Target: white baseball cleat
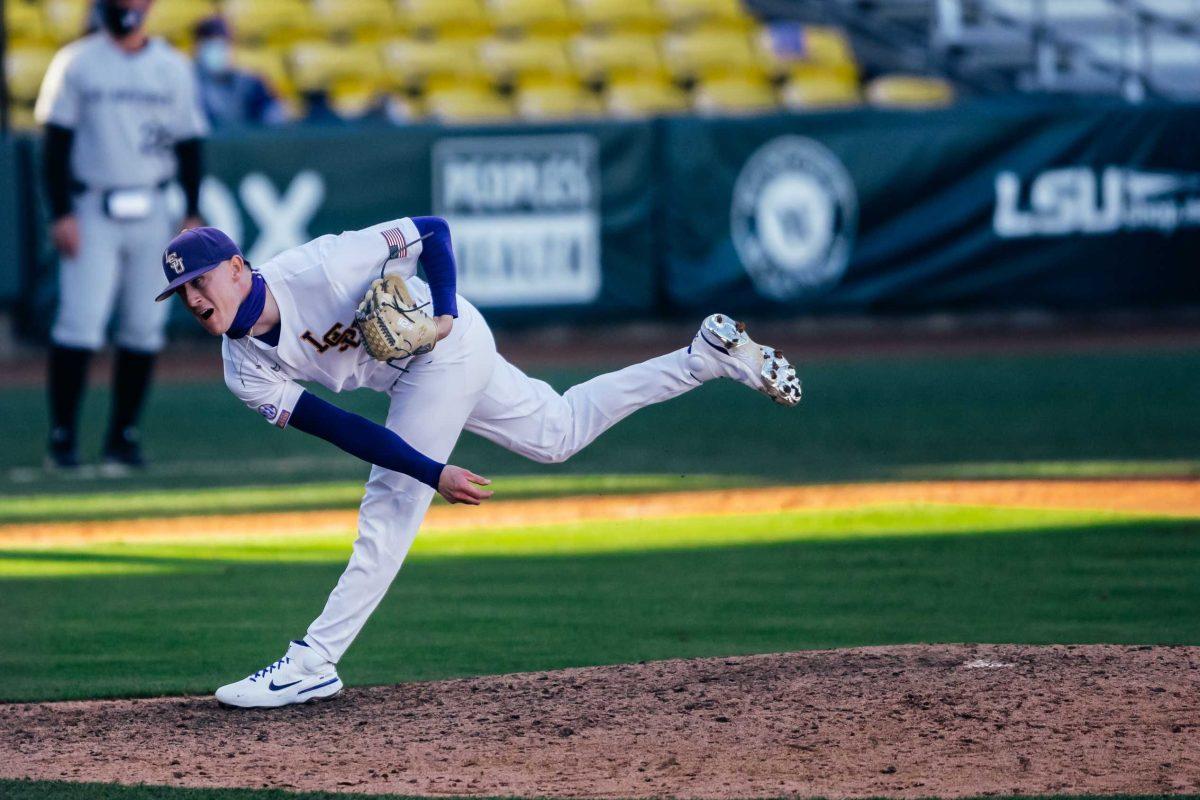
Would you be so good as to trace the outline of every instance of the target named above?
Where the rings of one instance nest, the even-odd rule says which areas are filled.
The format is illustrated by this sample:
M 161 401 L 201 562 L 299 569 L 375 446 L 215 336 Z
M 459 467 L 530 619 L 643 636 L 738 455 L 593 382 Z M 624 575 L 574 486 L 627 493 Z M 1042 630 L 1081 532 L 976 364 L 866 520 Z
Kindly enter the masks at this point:
M 215 693 L 216 699 L 223 705 L 244 708 L 267 708 L 329 699 L 339 694 L 344 689 L 334 664 L 326 660 L 314 651 L 302 640 L 294 640 L 284 657 L 240 681 L 220 687 Z
M 801 398 L 801 384 L 795 370 L 779 351 L 771 347 L 757 344 L 747 335 L 745 325 L 723 314 L 714 314 L 705 319 L 688 350 L 687 365 L 693 376 L 702 381 L 718 377 L 727 377 L 738 381 L 770 397 L 777 403 L 788 407 L 797 405 Z

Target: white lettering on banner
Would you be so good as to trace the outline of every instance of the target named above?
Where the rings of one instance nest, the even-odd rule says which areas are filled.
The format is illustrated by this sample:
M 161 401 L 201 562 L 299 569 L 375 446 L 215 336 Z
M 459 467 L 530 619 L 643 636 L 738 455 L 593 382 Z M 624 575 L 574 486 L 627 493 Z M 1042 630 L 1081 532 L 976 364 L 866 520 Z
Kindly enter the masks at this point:
M 510 159 L 497 162 L 484 159 L 467 159 L 446 164 L 444 204 L 449 208 L 470 212 L 505 212 L 518 209 L 535 211 L 585 208 L 590 204 L 592 187 L 584 164 L 580 159 L 553 156 L 541 161 Z
M 601 291 L 599 176 L 595 142 L 589 135 L 564 135 L 499 137 L 458 137 L 440 140 L 433 149 L 434 212 L 449 221 L 459 269 L 459 292 L 481 306 L 566 305 L 593 302 Z
M 240 197 L 247 211 L 259 228 L 259 236 L 246 256 L 251 263 L 262 262 L 287 249 L 306 243 L 311 238 L 306 228 L 319 209 L 324 198 L 324 180 L 315 171 L 303 171 L 295 176 L 282 196 L 277 193 L 270 179 L 260 173 L 248 174 L 241 183 Z
M 259 229 L 259 234 L 252 246 L 245 246 L 241 211 L 235 194 L 220 180 L 211 176 L 205 177 L 201 185 L 200 210 L 208 225 L 221 229 L 242 247 L 251 263 L 260 263 L 291 247 L 302 245 L 310 239 L 308 225 L 319 210 L 326 194 L 324 179 L 314 171 L 302 171 L 291 180 L 282 196 L 275 189 L 269 178 L 261 173 L 249 173 L 240 181 L 238 193 L 248 215 Z M 177 185 L 173 185 L 168 198 L 169 207 L 177 217 L 182 217 L 185 203 L 183 192 Z
M 599 222 L 595 216 L 565 215 L 543 215 L 533 218 L 521 215 L 495 215 L 482 220 L 470 217 L 453 217 L 450 222 L 459 271 L 459 285 L 473 302 L 487 306 L 548 305 L 576 303 L 595 298 L 600 290 L 599 252 Z
M 1121 167 L 1107 167 L 1101 173 L 1089 167 L 1070 167 L 1043 172 L 1034 178 L 1025 198 L 1021 178 L 1013 172 L 1003 172 L 996 176 L 996 205 L 993 221 L 994 232 L 1002 238 L 1023 238 L 1040 236 L 1105 235 L 1125 231 L 1147 230 L 1170 234 L 1187 227 L 1200 227 L 1200 173 L 1145 172 Z

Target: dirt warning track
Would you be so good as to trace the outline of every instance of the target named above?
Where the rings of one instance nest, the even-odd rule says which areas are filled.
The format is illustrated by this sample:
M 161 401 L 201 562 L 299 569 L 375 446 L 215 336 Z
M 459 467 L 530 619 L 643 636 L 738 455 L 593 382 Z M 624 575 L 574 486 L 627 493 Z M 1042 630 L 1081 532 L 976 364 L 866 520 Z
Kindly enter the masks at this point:
M 753 514 L 897 504 L 940 504 L 1059 509 L 1078 509 L 1200 518 L 1200 481 L 1179 479 L 1121 480 L 1016 480 L 873 483 L 736 489 L 635 495 L 589 496 L 487 503 L 479 508 L 440 505 L 431 507 L 422 531 L 493 528 L 592 521 Z M 0 525 L 0 546 L 189 537 L 211 538 L 305 534 L 354 530 L 357 512 L 347 510 L 172 517 L 165 518 Z
M 348 690 L 342 697 L 322 704 L 268 711 L 230 711 L 206 697 L 0 706 L 0 776 L 204 787 L 258 787 L 429 795 L 744 798 L 791 795 L 842 797 L 956 797 L 993 793 L 1161 794 L 1200 791 L 1200 647 L 972 646 L 891 647 L 638 664 Z

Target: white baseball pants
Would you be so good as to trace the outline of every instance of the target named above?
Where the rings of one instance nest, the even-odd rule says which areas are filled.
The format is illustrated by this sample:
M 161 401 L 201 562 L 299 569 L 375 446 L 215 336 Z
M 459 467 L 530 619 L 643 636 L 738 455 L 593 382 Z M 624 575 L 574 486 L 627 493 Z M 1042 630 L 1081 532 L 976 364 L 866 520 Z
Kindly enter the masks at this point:
M 115 307 L 119 318 L 115 338 L 120 347 L 144 353 L 157 353 L 165 344 L 164 331 L 170 304 L 153 302 L 163 283 L 162 252 L 172 235 L 173 217 L 166 207 L 164 192 L 156 192 L 163 202 L 157 204 L 148 217 L 134 221 L 114 221 L 103 212 L 102 192 L 88 191 L 75 199 L 74 210 L 80 229 L 80 250 L 76 257 L 61 259 L 59 278 L 59 305 L 50 336 L 57 345 L 97 351 L 106 342 L 108 325 Z
M 433 360 L 413 366 L 393 390 L 386 426 L 429 457 L 446 462 L 463 428 L 542 464 L 562 462 L 586 446 L 611 426 L 640 408 L 673 398 L 700 384 L 686 369 L 686 348 L 618 371 L 599 376 L 559 394 L 545 382 L 528 377 L 497 353 L 491 332 L 479 311 L 464 303 L 451 335 L 435 349 Z M 360 509 L 358 533 L 348 565 L 319 616 L 309 627 L 305 640 L 333 663 L 341 658 L 386 593 L 411 546 L 435 491 L 409 476 L 376 467 L 371 472 Z

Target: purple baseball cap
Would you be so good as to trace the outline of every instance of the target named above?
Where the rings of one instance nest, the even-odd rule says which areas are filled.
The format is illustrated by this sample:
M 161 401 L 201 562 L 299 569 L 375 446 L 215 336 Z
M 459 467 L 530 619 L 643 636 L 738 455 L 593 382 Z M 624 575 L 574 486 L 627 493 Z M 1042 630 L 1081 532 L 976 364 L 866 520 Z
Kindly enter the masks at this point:
M 244 257 L 236 244 L 224 232 L 212 227 L 200 227 L 183 231 L 170 242 L 163 254 L 163 272 L 169 283 L 165 289 L 156 297 L 156 301 L 165 300 L 173 294 L 178 287 L 198 276 L 212 270 L 235 255 Z

